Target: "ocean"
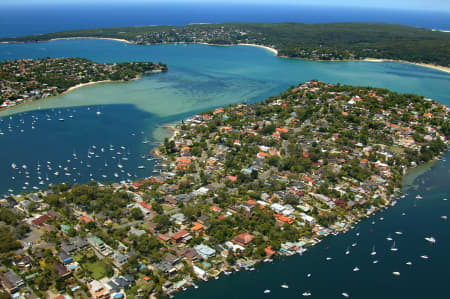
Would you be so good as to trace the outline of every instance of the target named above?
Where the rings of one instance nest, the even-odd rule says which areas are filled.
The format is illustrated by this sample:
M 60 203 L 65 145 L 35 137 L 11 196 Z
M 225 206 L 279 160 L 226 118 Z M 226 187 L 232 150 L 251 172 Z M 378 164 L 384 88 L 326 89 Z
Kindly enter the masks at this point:
M 10 37 L 68 30 L 109 27 L 153 25 L 182 25 L 201 22 L 209 23 L 232 22 L 290 22 L 313 23 L 344 22 L 381 22 L 407 25 L 433 29 L 450 30 L 450 12 L 412 10 L 408 11 L 402 10 L 374 8 L 275 4 L 252 5 L 231 3 L 227 4 L 211 4 L 203 3 L 185 4 L 175 3 L 131 4 L 110 4 L 106 5 L 94 4 L 65 4 L 51 5 L 47 4 L 7 5 L 0 3 L 0 37 Z
M 154 174 L 156 160 L 147 160 L 150 149 L 169 134 L 161 125 L 179 121 L 201 111 L 235 103 L 260 101 L 298 83 L 312 79 L 358 85 L 384 87 L 397 91 L 420 94 L 450 105 L 450 74 L 414 65 L 390 62 L 318 62 L 278 58 L 265 49 L 243 46 L 223 47 L 200 45 L 170 45 L 140 46 L 105 40 L 60 40 L 51 42 L 22 44 L 0 44 L 0 60 L 27 58 L 79 56 L 101 62 L 144 60 L 166 62 L 170 69 L 167 73 L 147 75 L 136 81 L 91 85 L 60 96 L 38 101 L 0 112 L 0 149 L 0 194 L 6 194 L 10 188 L 16 193 L 55 182 L 67 181 L 84 183 L 92 178 L 107 182 Z M 450 246 L 449 223 L 439 217 L 450 214 L 450 202 L 442 200 L 450 197 L 448 184 L 450 155 L 447 151 L 443 160 L 413 171 L 406 176 L 404 190 L 408 195 L 395 206 L 358 224 L 353 231 L 327 239 L 303 255 L 277 259 L 274 263 L 258 265 L 253 272 L 241 272 L 202 284 L 198 288 L 177 294 L 176 298 L 260 298 L 301 297 L 303 292 L 311 292 L 314 298 L 341 298 L 344 291 L 354 298 L 446 298 L 450 289 L 447 281 L 450 274 Z M 201 10 L 176 17 L 176 10 L 168 14 L 159 14 L 155 11 L 137 12 L 143 18 L 119 17 L 118 8 L 107 7 L 108 14 L 87 14 L 82 25 L 73 18 L 81 12 L 71 9 L 54 11 L 42 7 L 31 12 L 17 11 L 16 16 L 29 14 L 28 25 L 10 16 L 0 19 L 10 29 L 0 26 L 1 34 L 20 35 L 67 29 L 161 23 L 183 23 L 204 21 L 206 15 L 213 19 L 214 15 Z M 243 21 L 247 13 L 249 21 L 263 21 L 263 12 L 254 17 L 244 10 L 233 14 L 228 10 L 217 21 Z M 301 14 L 292 12 L 269 14 L 267 7 L 265 21 L 286 21 Z M 427 24 L 411 17 L 403 20 L 400 14 L 395 20 L 430 28 L 434 28 L 440 17 L 427 20 Z M 396 242 L 399 252 L 389 251 L 392 243 L 385 239 L 389 234 Z M 316 13 L 317 21 L 335 21 L 331 15 L 328 19 Z M 433 246 L 423 239 L 433 235 L 437 241 Z M 355 13 L 344 20 L 356 20 L 362 16 Z M 14 161 L 21 169 L 19 173 L 10 166 Z M 153 21 L 145 18 L 144 13 L 154 16 Z M 417 194 L 422 194 L 423 200 L 415 200 Z M 263 294 L 264 289 L 271 289 L 271 294 Z M 377 255 L 369 255 L 375 246 Z M 138 170 L 137 165 L 145 166 L 145 170 Z M 280 288 L 281 284 L 289 285 L 288 289 Z M 348 247 L 351 252 L 348 256 L 344 252 Z M 394 271 L 400 272 L 401 276 L 393 276 Z M 352 271 L 358 265 L 360 272 Z M 311 15 L 305 17 L 314 22 Z

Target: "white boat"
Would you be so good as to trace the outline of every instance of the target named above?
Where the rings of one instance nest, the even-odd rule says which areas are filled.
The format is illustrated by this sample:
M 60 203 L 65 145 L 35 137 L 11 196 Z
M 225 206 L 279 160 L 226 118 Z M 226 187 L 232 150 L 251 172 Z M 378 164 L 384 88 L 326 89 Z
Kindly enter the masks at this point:
M 344 292 L 340 294 L 343 294 L 341 295 L 347 298 L 349 298 L 350 297 L 348 293 Z
M 437 243 L 436 242 L 436 239 L 435 238 L 431 236 L 432 237 L 425 237 L 424 239 L 429 242 L 433 244 Z
M 447 201 L 448 199 L 447 198 L 443 198 L 443 201 Z
M 17 165 L 14 163 L 12 163 L 11 166 L 12 169 L 17 169 Z
M 361 271 L 360 270 L 357 266 L 352 270 L 355 272 Z
M 357 231 L 356 236 L 359 236 L 361 234 L 358 232 Z
M 380 217 L 379 220 L 383 221 L 385 219 L 382 217 Z
M 393 240 L 390 234 L 389 234 L 387 238 L 386 239 L 386 240 L 391 241 Z
M 417 195 L 416 198 L 417 199 L 419 200 L 423 198 L 421 195 Z
M 397 271 L 393 272 L 393 275 L 398 276 L 400 276 L 400 272 L 395 272 Z
M 441 216 L 441 219 L 446 220 L 448 219 L 448 217 L 444 215 L 445 216 Z
M 303 296 L 307 297 L 313 295 L 309 292 L 303 292 L 302 295 Z
M 420 257 L 423 259 L 427 259 L 430 258 L 426 255 L 421 255 Z
M 346 255 L 349 255 L 350 253 L 350 251 L 348 247 L 347 248 L 345 252 Z
M 326 257 L 327 262 L 328 261 L 333 259 L 330 257 Z
M 371 263 L 376 264 L 380 262 L 377 260 L 375 260 Z
M 413 263 L 409 261 L 405 263 L 407 264 L 405 265 L 407 265 L 411 266 L 412 264 Z
M 283 284 L 282 283 L 281 288 L 285 288 L 285 289 L 289 288 L 289 286 L 285 284 Z
M 398 248 L 395 247 L 395 241 L 394 241 L 392 246 L 390 250 L 396 252 L 394 251 L 398 251 Z
M 308 273 L 307 276 L 309 279 L 311 277 L 311 273 Z
M 395 234 L 400 235 L 404 234 L 403 233 L 399 231 L 398 231 L 396 232 L 395 233 Z
M 264 294 L 269 294 L 271 291 L 268 289 L 267 288 L 264 292 Z
M 371 254 L 372 256 L 376 255 L 375 246 L 373 246 Z
M 357 246 L 357 243 L 354 243 L 350 246 L 354 247 Z

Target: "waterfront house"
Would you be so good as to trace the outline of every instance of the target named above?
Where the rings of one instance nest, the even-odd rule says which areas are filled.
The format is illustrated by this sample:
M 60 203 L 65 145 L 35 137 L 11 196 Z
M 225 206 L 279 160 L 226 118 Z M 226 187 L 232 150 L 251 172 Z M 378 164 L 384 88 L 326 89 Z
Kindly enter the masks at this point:
M 199 254 L 205 259 L 215 256 L 216 252 L 216 250 L 208 246 L 208 245 L 201 244 L 199 245 L 194 246 L 194 248 L 197 252 Z
M 254 238 L 254 236 L 246 232 L 246 233 L 241 234 L 234 237 L 232 240 L 235 243 L 242 246 L 247 246 Z

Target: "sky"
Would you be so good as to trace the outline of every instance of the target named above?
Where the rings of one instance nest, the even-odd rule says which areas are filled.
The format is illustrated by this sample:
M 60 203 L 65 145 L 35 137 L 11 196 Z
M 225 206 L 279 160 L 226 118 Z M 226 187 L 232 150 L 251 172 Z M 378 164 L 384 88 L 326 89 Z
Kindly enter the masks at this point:
M 258 5 L 265 4 L 274 4 L 312 5 L 348 6 L 359 7 L 370 7 L 394 9 L 417 10 L 432 10 L 444 12 L 450 12 L 450 0 L 313 0 L 315 1 L 307 0 L 126 0 L 128 1 L 120 0 L 0 0 L 1 5 L 13 5 L 36 4 L 54 4 L 61 5 L 62 3 L 69 4 L 91 4 L 96 3 L 101 4 L 146 3 L 184 3 L 182 4 L 196 3 L 215 4 L 213 3 L 240 4 L 254 4 Z

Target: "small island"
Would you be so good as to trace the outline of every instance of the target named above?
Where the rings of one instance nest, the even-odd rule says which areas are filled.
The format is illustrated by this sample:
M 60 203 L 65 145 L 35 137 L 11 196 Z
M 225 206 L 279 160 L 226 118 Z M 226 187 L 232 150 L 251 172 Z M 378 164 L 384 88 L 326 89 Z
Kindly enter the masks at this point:
M 293 23 L 233 23 L 211 24 L 192 24 L 184 26 L 142 26 L 106 28 L 68 31 L 30 36 L 0 39 L 0 42 L 34 42 L 65 38 L 103 38 L 119 40 L 137 44 L 145 45 L 167 43 L 204 43 L 214 45 L 233 45 L 240 44 L 265 46 L 274 49 L 278 56 L 284 57 L 331 61 L 375 59 L 392 60 L 405 62 L 425 64 L 429 66 L 441 66 L 441 70 L 450 71 L 450 33 L 403 25 L 376 23 L 345 23 L 305 24 Z
M 43 297 L 60 292 L 77 297 L 95 297 L 132 298 L 168 295 L 189 286 L 198 287 L 195 282 L 245 269 L 252 272 L 257 262 L 270 262 L 279 255 L 301 254 L 324 237 L 349 230 L 355 222 L 395 203 L 400 194 L 403 175 L 411 168 L 437 158 L 446 150 L 450 133 L 449 108 L 435 101 L 411 94 L 398 94 L 385 89 L 331 84 L 313 80 L 291 87 L 287 91 L 256 104 L 239 104 L 203 112 L 177 124 L 173 135 L 152 152 L 160 159 L 163 170 L 157 175 L 143 178 L 132 183 L 101 183 L 93 181 L 85 185 L 58 184 L 42 191 L 9 196 L 1 201 L 0 216 L 0 260 L 4 273 L 0 274 L 0 282 L 10 294 L 18 291 Z
M 163 63 L 141 62 L 111 63 L 102 64 L 93 62 L 89 60 L 81 58 L 47 58 L 43 59 L 23 59 L 12 61 L 0 62 L 0 109 L 5 109 L 26 101 L 36 100 L 58 95 L 78 87 L 95 83 L 115 81 L 126 81 L 135 79 L 139 76 L 146 73 L 160 72 L 168 70 L 167 66 Z

